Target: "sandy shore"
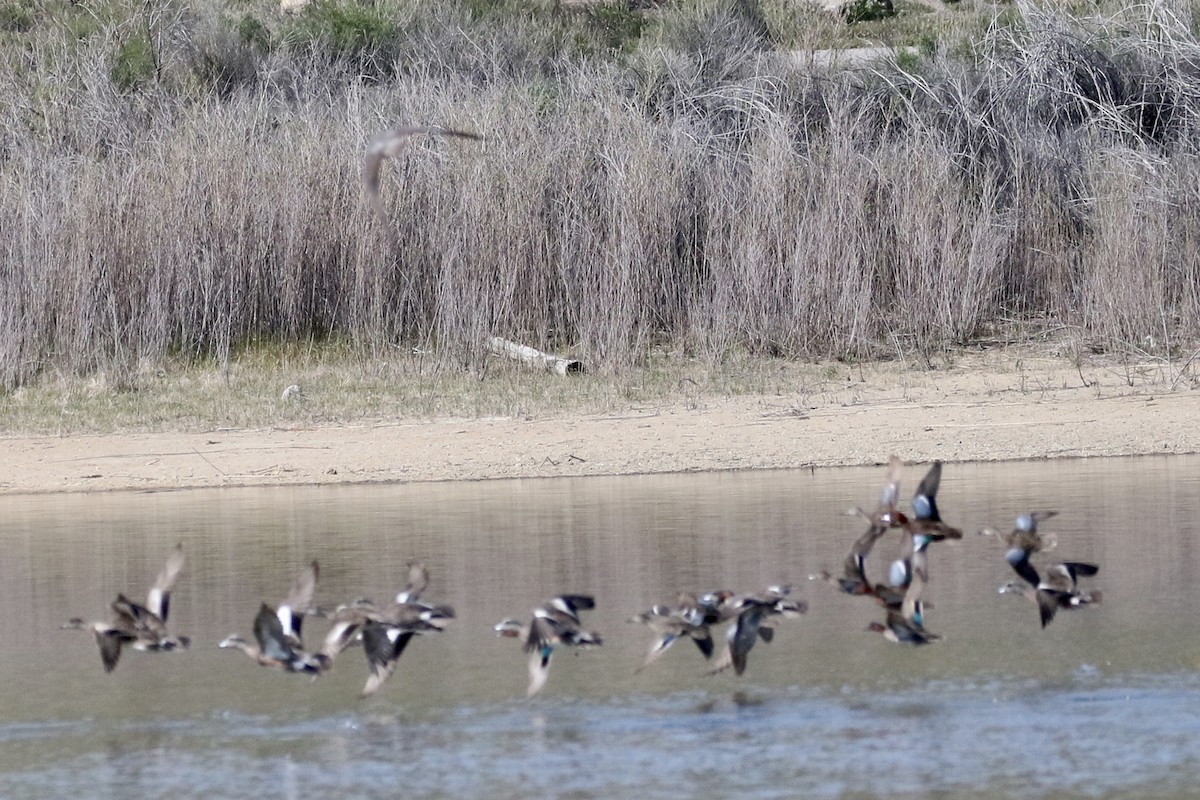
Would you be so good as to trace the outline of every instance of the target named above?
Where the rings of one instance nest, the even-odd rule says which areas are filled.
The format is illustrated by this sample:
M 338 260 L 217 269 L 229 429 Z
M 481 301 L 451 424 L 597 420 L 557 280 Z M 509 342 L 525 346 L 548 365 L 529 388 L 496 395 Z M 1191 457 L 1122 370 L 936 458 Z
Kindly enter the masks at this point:
M 125 490 L 162 490 L 198 487 L 461 480 L 848 465 L 881 463 L 893 452 L 910 461 L 957 461 L 1200 453 L 1200 393 L 1193 380 L 1178 380 L 1152 368 L 1077 367 L 1060 361 L 1000 360 L 982 355 L 956 359 L 952 367 L 923 372 L 886 364 L 841 370 L 845 376 L 819 390 L 774 395 L 678 397 L 607 414 L 515 418 L 383 420 L 331 427 L 143 433 L 62 437 L 22 436 L 0 438 L 0 494 Z

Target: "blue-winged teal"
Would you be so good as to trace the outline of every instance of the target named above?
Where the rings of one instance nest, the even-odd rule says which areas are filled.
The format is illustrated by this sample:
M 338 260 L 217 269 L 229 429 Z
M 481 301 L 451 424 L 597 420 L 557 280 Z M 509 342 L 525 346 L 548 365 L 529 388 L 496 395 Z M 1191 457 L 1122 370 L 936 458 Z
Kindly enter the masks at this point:
M 1038 526 L 1041 521 L 1056 516 L 1057 511 L 1043 511 L 1023 514 L 1016 518 L 1014 529 L 1005 535 L 988 528 L 978 531 L 982 535 L 992 535 L 1006 547 L 1005 559 L 1019 576 L 1028 583 L 1036 587 L 1040 580 L 1036 571 L 1028 561 L 1033 554 L 1054 549 L 1057 545 L 1057 537 L 1052 533 L 1046 534 L 1039 532 Z
M 499 636 L 522 639 L 525 652 L 530 653 L 529 670 L 530 681 L 527 691 L 527 697 L 532 697 L 540 691 L 547 681 L 552 653 L 557 646 L 600 646 L 603 640 L 598 634 L 582 629 L 579 612 L 594 608 L 594 598 L 587 595 L 559 595 L 541 607 L 534 609 L 530 621 L 524 624 L 515 619 L 506 619 L 493 627 Z
M 656 605 L 649 610 L 636 615 L 628 621 L 647 625 L 656 635 L 644 661 L 634 672 L 639 672 L 655 661 L 680 638 L 690 638 L 707 660 L 715 651 L 710 629 L 712 625 L 727 621 L 738 613 L 727 604 L 734 594 L 725 590 L 705 594 L 699 597 L 686 593 L 679 594 L 677 606 Z
M 872 595 L 872 586 L 865 573 L 865 561 L 878 539 L 890 529 L 904 526 L 908 520 L 898 508 L 899 485 L 902 462 L 895 454 L 890 459 L 887 479 L 876 512 L 868 513 L 859 508 L 851 509 L 851 513 L 859 515 L 868 521 L 869 526 L 866 532 L 856 540 L 844 562 L 842 575 L 834 577 L 827 570 L 808 577 L 812 579 L 820 579 L 829 582 L 843 592 L 853 595 Z
M 219 647 L 238 649 L 262 666 L 270 666 L 289 672 L 318 675 L 328 670 L 332 665 L 333 654 L 325 652 L 309 652 L 303 649 L 301 634 L 303 618 L 311 608 L 319 574 L 319 565 L 315 560 L 300 572 L 283 602 L 273 609 L 266 602 L 261 605 L 253 623 L 254 644 L 234 633 L 219 643 Z
M 455 616 L 454 608 L 446 605 L 429 605 L 420 599 L 429 582 L 428 572 L 422 562 L 415 560 L 408 563 L 409 575 L 407 584 L 395 597 L 391 605 L 379 608 L 367 600 L 359 600 L 338 609 L 334 616 L 334 624 L 326 638 L 326 652 L 338 652 L 346 646 L 360 630 L 369 669 L 368 679 L 361 693 L 363 697 L 373 694 L 387 681 L 408 644 L 415 635 L 430 632 L 441 632 Z
M 1037 603 L 1042 627 L 1046 627 L 1053 619 L 1059 609 L 1070 609 L 1101 602 L 1102 594 L 1098 591 L 1087 592 L 1078 588 L 1077 578 L 1095 576 L 1100 569 L 1097 565 L 1080 562 L 1060 562 L 1047 567 L 1041 577 L 1026 559 L 1021 570 L 1017 571 L 1026 582 L 1009 582 L 999 587 L 999 593 L 1019 594 Z
M 732 667 L 737 675 L 743 674 L 746 668 L 748 654 L 759 638 L 768 643 L 773 639 L 775 624 L 778 618 L 795 618 L 808 611 L 805 601 L 795 601 L 788 598 L 792 586 L 771 586 L 759 594 L 735 598 L 729 605 L 738 612 L 736 620 L 726 633 L 727 648 L 709 674 L 714 674 Z
M 939 488 L 943 465 L 941 461 L 935 461 L 919 485 L 911 503 L 914 516 L 905 523 L 906 530 L 914 535 L 923 535 L 929 537 L 931 541 L 939 541 L 945 539 L 962 539 L 962 531 L 945 523 L 940 516 L 936 500 L 936 495 Z
M 72 618 L 63 627 L 67 629 L 92 630 L 98 645 L 105 672 L 111 672 L 117 664 L 123 647 L 127 645 L 136 650 L 150 652 L 167 652 L 190 647 L 190 638 L 185 636 L 171 636 L 166 629 L 171 593 L 184 564 L 183 545 L 179 544 L 172 550 L 150 589 L 144 606 L 132 601 L 121 592 L 110 606 L 112 614 L 108 620 L 89 623 L 80 618 Z
M 889 570 L 889 583 L 894 591 L 903 591 L 908 595 L 907 604 L 916 610 L 911 613 L 903 612 L 905 617 L 920 624 L 920 605 L 913 598 L 909 588 L 915 579 L 919 579 L 923 585 L 914 593 L 919 595 L 928 579 L 928 560 L 927 549 L 931 543 L 948 539 L 959 539 L 963 536 L 961 530 L 948 525 L 941 518 L 937 507 L 936 498 L 942 471 L 942 462 L 935 461 L 920 483 L 912 500 L 913 518 L 905 521 L 903 525 L 903 547 L 901 557 L 892 564 Z

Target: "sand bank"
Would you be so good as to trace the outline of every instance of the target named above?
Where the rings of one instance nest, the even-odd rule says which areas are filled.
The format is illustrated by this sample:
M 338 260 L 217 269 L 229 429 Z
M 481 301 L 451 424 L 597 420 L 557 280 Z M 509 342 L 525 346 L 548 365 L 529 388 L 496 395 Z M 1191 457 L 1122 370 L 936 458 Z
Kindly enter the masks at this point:
M 498 479 L 868 464 L 884 462 L 891 452 L 909 461 L 962 461 L 1200 453 L 1200 393 L 1194 383 L 1151 368 L 1078 367 L 1065 362 L 1002 359 L 981 355 L 957 358 L 952 365 L 935 370 L 915 370 L 897 365 L 841 367 L 837 379 L 819 389 L 751 396 L 682 396 L 602 414 L 543 415 L 537 418 L 379 419 L 352 425 L 71 436 L 12 436 L 0 438 L 1 494 L 123 490 L 166 490 L 199 487 Z

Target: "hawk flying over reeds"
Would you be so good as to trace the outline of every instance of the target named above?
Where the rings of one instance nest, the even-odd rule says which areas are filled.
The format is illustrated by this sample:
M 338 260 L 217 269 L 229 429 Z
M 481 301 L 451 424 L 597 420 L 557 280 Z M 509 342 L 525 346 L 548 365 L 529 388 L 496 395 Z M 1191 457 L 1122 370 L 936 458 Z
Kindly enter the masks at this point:
M 389 231 L 394 239 L 396 238 L 380 195 L 380 172 L 385 159 L 399 157 L 408 145 L 410 137 L 423 134 L 456 137 L 481 141 L 482 136 L 469 132 L 437 126 L 403 126 L 388 130 L 375 138 L 367 148 L 361 174 L 364 186 L 370 198 L 374 212 Z

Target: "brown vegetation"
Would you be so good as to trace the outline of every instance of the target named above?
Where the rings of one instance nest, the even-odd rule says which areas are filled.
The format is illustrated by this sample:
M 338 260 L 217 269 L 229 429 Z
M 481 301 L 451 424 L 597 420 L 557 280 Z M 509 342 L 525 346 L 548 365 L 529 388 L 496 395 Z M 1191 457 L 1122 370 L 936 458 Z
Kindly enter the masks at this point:
M 1200 330 L 1200 54 L 1194 19 L 1176 17 L 1171 3 L 1149 3 L 1097 25 L 1020 4 L 965 55 L 937 48 L 928 56 L 866 71 L 823 72 L 799 62 L 743 14 L 709 1 L 643 16 L 613 10 L 557 11 L 551 26 L 506 2 L 502 14 L 469 2 L 397 2 L 359 11 L 348 40 L 336 3 L 315 3 L 298 16 L 258 24 L 151 2 L 78 38 L 27 37 L 23 52 L 6 39 L 0 118 L 0 387 L 18 387 L 51 367 L 76 375 L 102 369 L 121 385 L 144 363 L 170 355 L 226 361 L 244 343 L 302 339 L 350 338 L 369 351 L 396 345 L 429 347 L 455 366 L 482 358 L 492 333 L 556 351 L 570 350 L 602 370 L 634 364 L 660 344 L 717 359 L 734 350 L 790 356 L 859 357 L 930 351 L 971 340 L 997 321 L 1019 319 L 1073 326 L 1097 348 L 1119 343 L 1172 359 Z M 480 145 L 417 141 L 382 180 L 398 243 L 374 221 L 357 175 L 370 136 L 397 123 L 442 124 L 486 134 Z

